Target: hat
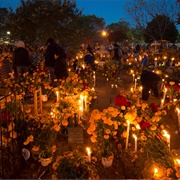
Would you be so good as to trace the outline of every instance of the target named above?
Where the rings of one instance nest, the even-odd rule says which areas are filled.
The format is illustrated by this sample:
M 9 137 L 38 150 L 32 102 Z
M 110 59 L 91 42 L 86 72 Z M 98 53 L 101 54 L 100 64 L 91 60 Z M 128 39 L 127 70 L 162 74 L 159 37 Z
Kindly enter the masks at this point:
M 25 48 L 25 45 L 23 41 L 19 40 L 16 45 L 16 47 L 20 47 Z

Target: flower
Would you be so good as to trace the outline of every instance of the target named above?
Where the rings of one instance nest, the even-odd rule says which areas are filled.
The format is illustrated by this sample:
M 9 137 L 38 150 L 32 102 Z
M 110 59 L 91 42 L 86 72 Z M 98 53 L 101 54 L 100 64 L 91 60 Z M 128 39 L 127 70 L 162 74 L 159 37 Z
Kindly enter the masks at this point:
M 153 103 L 151 103 L 149 107 L 150 107 L 153 112 L 157 112 L 158 111 L 158 107 Z
M 141 129 L 144 131 L 145 130 L 151 126 L 150 123 L 143 121 L 142 120 L 139 124 Z
M 120 95 L 116 95 L 115 99 L 114 100 L 114 105 L 117 106 L 121 107 L 122 106 L 126 106 L 126 107 L 130 105 L 126 98 L 124 96 Z
M 58 156 L 52 166 L 53 169 L 55 173 L 56 178 L 59 179 L 90 179 L 96 176 L 97 171 L 94 165 L 95 161 L 96 163 L 96 158 L 92 157 L 91 160 L 93 162 L 89 163 L 87 157 L 82 155 L 82 153 L 77 150 L 73 150 L 75 151 L 67 151 L 62 154 L 63 155 Z

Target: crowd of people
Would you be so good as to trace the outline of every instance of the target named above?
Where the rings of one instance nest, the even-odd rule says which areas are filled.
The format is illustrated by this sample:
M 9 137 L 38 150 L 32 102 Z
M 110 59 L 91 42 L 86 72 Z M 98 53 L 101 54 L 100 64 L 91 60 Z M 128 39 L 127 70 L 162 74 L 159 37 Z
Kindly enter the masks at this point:
M 34 61 L 44 60 L 44 66 L 48 69 L 49 73 L 51 86 L 56 86 L 55 79 L 66 79 L 68 76 L 68 67 L 70 64 L 70 62 L 73 62 L 73 67 L 75 71 L 78 65 L 78 59 L 72 58 L 70 48 L 68 47 L 65 49 L 56 43 L 54 39 L 50 37 L 47 41 L 46 45 L 42 49 L 42 47 L 38 49 L 41 54 L 41 59 L 38 58 L 38 52 L 35 56 L 33 51 L 30 47 L 26 46 L 24 42 L 20 40 L 16 43 L 14 49 L 10 46 L 0 46 L 0 53 L 9 52 L 12 56 L 12 61 L 7 60 L 7 58 L 0 57 L 0 80 L 5 79 L 9 77 L 12 72 L 17 74 L 22 75 L 27 72 L 32 72 L 36 62 Z M 80 49 L 83 53 L 83 57 L 84 63 L 92 68 L 92 70 L 96 70 L 95 65 L 95 54 L 100 50 L 102 52 L 107 54 L 117 67 L 117 72 L 116 76 L 118 76 L 123 68 L 123 66 L 127 63 L 130 53 L 136 60 L 138 65 L 145 68 L 149 66 L 149 60 L 148 56 L 151 48 L 143 47 L 139 44 L 133 45 L 135 46 L 129 45 L 121 45 L 117 42 L 111 43 L 107 46 L 101 45 L 102 46 L 95 45 L 93 46 L 89 44 L 81 44 Z M 157 85 L 160 80 L 159 76 L 149 71 L 143 71 L 141 78 L 141 82 L 143 86 L 142 99 L 147 101 L 148 97 L 148 90 L 153 89 L 155 97 L 159 97 L 158 91 L 157 89 Z

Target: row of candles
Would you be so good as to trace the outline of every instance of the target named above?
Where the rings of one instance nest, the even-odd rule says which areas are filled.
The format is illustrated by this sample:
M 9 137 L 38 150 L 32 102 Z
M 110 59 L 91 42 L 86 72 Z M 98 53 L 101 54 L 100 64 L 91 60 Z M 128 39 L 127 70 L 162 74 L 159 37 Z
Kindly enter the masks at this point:
M 128 149 L 129 139 L 130 126 L 130 122 L 128 120 L 127 123 L 127 134 L 125 147 L 126 151 Z M 165 129 L 164 131 L 163 129 L 163 136 L 166 137 L 167 143 L 170 150 L 170 136 Z M 137 149 L 137 144 L 138 146 L 137 141 L 138 139 L 136 135 L 134 134 L 132 135 L 134 139 L 134 150 L 136 153 Z M 137 127 L 138 129 L 141 127 Z

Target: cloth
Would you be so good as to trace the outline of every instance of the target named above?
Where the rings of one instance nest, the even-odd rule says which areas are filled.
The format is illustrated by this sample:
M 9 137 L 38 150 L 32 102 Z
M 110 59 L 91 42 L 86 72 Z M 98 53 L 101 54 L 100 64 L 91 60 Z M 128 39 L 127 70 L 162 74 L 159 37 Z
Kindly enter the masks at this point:
M 155 97 L 159 97 L 159 95 L 158 84 L 161 79 L 160 76 L 155 73 L 150 71 L 144 70 L 141 75 L 141 83 L 143 88 L 142 91 L 142 99 L 144 100 L 148 100 L 149 96 L 149 91 L 152 90 L 154 94 Z
M 60 57 L 56 59 L 54 70 L 55 75 L 57 79 L 62 79 L 68 77 L 67 63 L 65 59 L 64 58 L 60 58 Z

